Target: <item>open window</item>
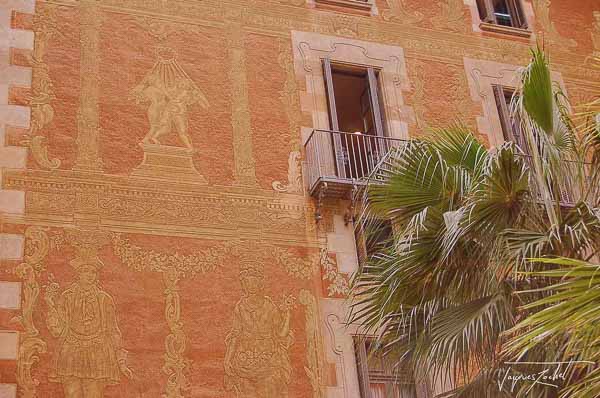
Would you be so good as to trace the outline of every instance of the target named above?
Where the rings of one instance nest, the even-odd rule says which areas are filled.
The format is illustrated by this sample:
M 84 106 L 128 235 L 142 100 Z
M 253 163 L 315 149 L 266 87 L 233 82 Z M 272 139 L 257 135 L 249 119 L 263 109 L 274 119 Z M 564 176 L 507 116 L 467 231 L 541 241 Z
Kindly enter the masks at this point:
M 493 88 L 499 116 L 505 141 L 513 141 L 519 146 L 524 153 L 526 160 L 532 168 L 531 159 L 531 149 L 525 138 L 521 125 L 521 121 L 518 113 L 510 113 L 510 104 L 515 94 L 513 89 L 496 85 Z M 573 203 L 573 195 L 571 194 L 572 186 L 559 186 L 560 200 L 562 204 L 568 204 Z
M 333 148 L 337 174 L 341 179 L 359 179 L 367 176 L 386 152 L 388 148 L 384 139 L 384 128 L 382 108 L 380 104 L 379 73 L 375 68 L 341 64 L 332 64 L 329 59 L 323 59 L 323 65 L 328 103 L 330 127 L 333 141 Z
M 391 220 L 379 220 L 373 223 L 372 230 L 365 230 L 362 226 L 355 229 L 355 237 L 357 249 L 357 253 L 359 264 L 364 264 L 364 262 L 375 254 L 386 248 L 390 243 L 394 236 L 393 224 L 392 224 Z
M 510 112 L 511 102 L 515 92 L 514 89 L 498 85 L 494 85 L 493 88 L 496 104 L 504 138 L 505 141 L 514 141 L 526 154 L 530 153 L 521 125 L 521 121 L 518 115 Z
M 521 0 L 477 0 L 477 5 L 479 13 L 480 19 L 485 23 L 497 26 L 520 29 L 526 30 L 528 27 L 521 2 Z
M 413 373 L 409 367 L 400 365 L 392 366 L 379 354 L 373 351 L 374 341 L 364 336 L 356 336 L 354 341 L 360 387 L 361 398 L 417 398 L 417 387 Z M 423 387 L 418 389 L 423 392 Z M 425 391 L 429 390 L 426 385 Z

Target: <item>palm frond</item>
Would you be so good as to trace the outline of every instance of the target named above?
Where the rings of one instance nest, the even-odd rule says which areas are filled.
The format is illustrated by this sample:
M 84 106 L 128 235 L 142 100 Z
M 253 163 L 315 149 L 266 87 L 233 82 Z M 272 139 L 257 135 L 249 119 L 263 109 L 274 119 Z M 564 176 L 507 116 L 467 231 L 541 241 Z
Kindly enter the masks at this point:
M 545 53 L 539 47 L 532 51 L 532 60 L 523 73 L 522 80 L 522 95 L 524 108 L 528 116 L 537 123 L 540 128 L 548 134 L 552 134 L 554 130 L 554 99 L 552 87 L 552 80 Z

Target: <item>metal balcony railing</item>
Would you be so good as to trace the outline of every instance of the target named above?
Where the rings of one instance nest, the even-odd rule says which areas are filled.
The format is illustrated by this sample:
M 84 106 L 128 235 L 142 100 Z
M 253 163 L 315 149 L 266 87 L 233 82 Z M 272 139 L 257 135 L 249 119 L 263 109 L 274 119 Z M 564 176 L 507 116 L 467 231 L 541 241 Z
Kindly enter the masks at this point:
M 306 171 L 309 187 L 309 191 L 311 195 L 319 194 L 324 187 L 330 196 L 344 197 L 351 191 L 353 186 L 365 184 L 367 179 L 380 161 L 388 152 L 391 148 L 398 147 L 404 144 L 405 140 L 359 133 L 351 133 L 327 130 L 313 130 L 305 144 L 306 162 Z
M 562 172 L 566 175 L 576 176 L 577 174 L 582 172 L 585 180 L 590 186 L 594 183 L 592 180 L 598 178 L 597 171 L 593 171 L 593 165 L 589 163 L 582 163 L 570 160 L 561 160 L 561 164 Z M 576 200 L 581 194 L 579 187 L 569 180 L 557 182 L 558 185 L 557 190 L 560 197 L 558 199 L 561 205 L 569 207 L 575 204 Z M 534 167 L 531 155 L 519 155 L 533 172 Z M 595 186 L 595 191 L 588 193 L 588 199 L 592 199 L 600 195 L 600 191 L 595 193 L 599 188 Z M 533 174 L 530 174 L 530 185 L 533 186 L 537 185 L 537 181 L 534 179 Z M 558 198 L 552 197 L 552 201 L 554 201 Z M 554 195 L 552 191 L 550 195 Z

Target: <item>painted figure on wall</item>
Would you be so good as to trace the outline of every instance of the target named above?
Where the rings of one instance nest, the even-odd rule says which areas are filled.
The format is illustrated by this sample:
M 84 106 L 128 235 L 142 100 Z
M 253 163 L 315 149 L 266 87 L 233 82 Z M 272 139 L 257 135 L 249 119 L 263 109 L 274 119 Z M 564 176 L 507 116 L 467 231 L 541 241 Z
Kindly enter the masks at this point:
M 237 398 L 288 398 L 288 387 L 291 375 L 291 366 L 289 356 L 289 349 L 293 340 L 290 324 L 291 310 L 295 299 L 291 296 L 286 297 L 279 307 L 269 297 L 264 295 L 264 272 L 262 263 L 247 260 L 242 264 L 240 275 L 243 293 L 241 300 L 235 305 L 232 329 L 226 339 L 227 350 L 225 357 L 225 385 L 227 390 L 235 392 Z
M 99 286 L 98 273 L 103 264 L 98 258 L 75 259 L 71 263 L 79 278 L 58 297 L 59 285 L 53 282 L 46 291 L 45 300 L 48 306 L 47 325 L 51 334 L 60 340 L 55 353 L 52 372 L 49 380 L 63 384 L 65 398 L 103 398 L 105 386 L 120 384 L 122 374 L 130 379 L 133 375 L 126 363 L 126 352 L 121 346 L 121 335 L 117 322 L 114 302 L 111 296 Z
M 157 51 L 158 60 L 152 69 L 132 91 L 132 95 L 138 104 L 144 104 L 149 103 L 147 114 L 149 120 L 150 128 L 142 143 L 148 144 L 162 145 L 159 139 L 175 131 L 185 147 L 192 149 L 192 142 L 188 129 L 188 107 L 196 103 L 200 104 L 203 109 L 208 108 L 208 101 L 201 91 L 177 62 L 174 50 L 166 47 L 160 47 Z

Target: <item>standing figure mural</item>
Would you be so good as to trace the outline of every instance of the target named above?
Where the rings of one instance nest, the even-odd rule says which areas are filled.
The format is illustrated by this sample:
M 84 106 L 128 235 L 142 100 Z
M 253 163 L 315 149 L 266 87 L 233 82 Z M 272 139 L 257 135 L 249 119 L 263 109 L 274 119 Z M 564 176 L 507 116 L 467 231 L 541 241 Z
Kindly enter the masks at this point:
M 53 368 L 49 380 L 63 384 L 65 398 L 103 398 L 106 386 L 119 384 L 122 376 L 132 378 L 132 371 L 128 367 L 126 361 L 126 353 L 121 344 L 121 333 L 118 326 L 115 310 L 115 304 L 111 296 L 100 287 L 98 277 L 99 270 L 103 265 L 100 259 L 96 258 L 76 259 L 70 263 L 77 274 L 77 280 L 59 295 L 59 287 L 57 283 L 51 283 L 45 294 L 45 300 L 48 306 L 47 325 L 51 334 L 59 340 L 53 361 Z
M 150 126 L 149 130 L 142 142 L 146 144 L 162 145 L 160 139 L 174 132 L 178 135 L 181 142 L 187 148 L 192 148 L 192 142 L 188 129 L 188 107 L 198 102 L 203 109 L 208 108 L 209 104 L 205 96 L 178 63 L 176 59 L 176 54 L 173 49 L 161 46 L 157 50 L 157 61 L 151 70 L 132 91 L 132 95 L 138 104 L 149 104 L 147 112 Z
M 291 366 L 289 356 L 289 349 L 293 341 L 293 335 L 290 329 L 291 310 L 295 300 L 292 296 L 285 297 L 281 305 L 277 306 L 270 297 L 264 294 L 264 272 L 262 263 L 255 261 L 244 261 L 241 266 L 240 278 L 244 295 L 235 306 L 232 329 L 226 338 L 225 371 L 225 386 L 228 391 L 233 391 L 238 398 L 287 398 L 291 374 Z

